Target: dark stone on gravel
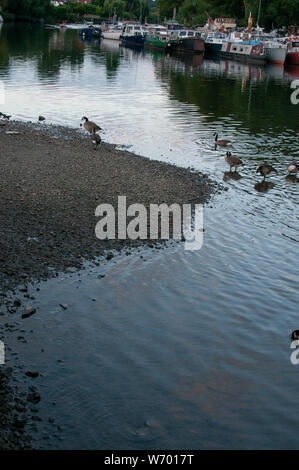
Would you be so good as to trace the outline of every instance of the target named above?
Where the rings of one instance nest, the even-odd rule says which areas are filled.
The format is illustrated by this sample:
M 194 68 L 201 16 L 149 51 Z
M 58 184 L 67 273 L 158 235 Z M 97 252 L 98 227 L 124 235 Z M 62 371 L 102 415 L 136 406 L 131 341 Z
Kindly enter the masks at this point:
M 34 314 L 36 313 L 36 309 L 30 306 L 26 306 L 24 310 L 24 313 L 22 315 L 22 319 L 28 318 Z
M 27 371 L 26 370 L 25 375 L 31 378 L 35 378 L 39 376 L 39 374 L 40 373 L 31 371 Z
M 38 392 L 34 392 L 30 394 L 28 394 L 27 399 L 27 401 L 34 404 L 38 404 L 40 402 L 41 398 L 39 393 Z

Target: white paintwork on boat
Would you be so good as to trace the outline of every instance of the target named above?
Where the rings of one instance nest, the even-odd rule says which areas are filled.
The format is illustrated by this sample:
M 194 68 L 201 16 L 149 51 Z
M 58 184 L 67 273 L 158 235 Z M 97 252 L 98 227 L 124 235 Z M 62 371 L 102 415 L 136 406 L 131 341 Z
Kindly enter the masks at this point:
M 102 34 L 103 38 L 106 39 L 116 40 L 120 40 L 120 37 L 122 33 L 120 30 L 106 30 L 108 31 L 103 31 Z

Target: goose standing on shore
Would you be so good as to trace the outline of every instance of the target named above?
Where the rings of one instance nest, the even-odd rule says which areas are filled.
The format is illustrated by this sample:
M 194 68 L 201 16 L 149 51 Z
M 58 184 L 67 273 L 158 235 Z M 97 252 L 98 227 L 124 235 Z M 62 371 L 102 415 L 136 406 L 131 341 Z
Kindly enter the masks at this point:
M 233 169 L 231 168 L 235 168 L 235 172 L 238 166 L 242 166 L 243 164 L 242 160 L 237 157 L 231 155 L 231 152 L 227 152 L 226 155 L 225 159 L 227 163 L 228 163 L 230 167 L 230 171 Z
M 96 150 L 99 144 L 100 145 L 101 143 L 101 139 L 100 135 L 99 135 L 95 133 L 91 135 L 91 140 L 94 145 L 94 150 Z
M 258 172 L 264 177 L 264 181 L 266 177 L 267 176 L 273 171 L 277 173 L 277 170 L 271 166 L 271 165 L 264 162 L 264 163 L 258 166 L 256 170 L 257 174 Z
M 84 123 L 83 125 L 86 130 L 91 134 L 95 134 L 98 131 L 102 130 L 97 124 L 91 121 L 90 122 L 86 116 L 83 116 L 81 120 L 85 122 Z
M 218 140 L 218 133 L 214 133 L 215 139 L 214 143 L 215 145 L 214 150 L 218 149 L 217 148 L 217 146 L 226 147 L 232 147 L 232 142 L 228 140 L 222 139 L 223 140 Z
M 290 175 L 292 173 L 296 174 L 298 172 L 299 168 L 299 167 L 296 161 L 293 161 L 289 164 L 288 164 L 286 168 Z

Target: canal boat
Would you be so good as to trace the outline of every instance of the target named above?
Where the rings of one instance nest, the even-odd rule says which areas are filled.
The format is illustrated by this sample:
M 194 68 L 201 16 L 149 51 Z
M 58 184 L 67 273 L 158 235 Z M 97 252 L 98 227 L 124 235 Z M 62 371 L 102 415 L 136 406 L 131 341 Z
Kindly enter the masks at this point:
M 265 49 L 263 44 L 258 42 L 249 40 L 249 41 L 234 42 L 228 41 L 224 41 L 221 49 L 219 53 L 222 57 L 243 61 L 249 63 L 265 63 L 267 59 Z
M 180 30 L 176 32 L 176 36 L 174 39 L 172 35 L 171 45 L 171 49 L 178 52 L 195 53 L 203 53 L 205 49 L 205 44 L 204 40 L 200 36 L 200 32 L 193 30 Z
M 298 37 L 292 36 L 294 37 L 288 37 L 286 38 L 287 44 L 287 48 L 286 63 L 289 64 L 295 65 L 299 65 L 299 37 L 297 36 Z
M 227 39 L 227 37 L 224 33 L 216 32 L 211 32 L 206 35 L 205 40 L 205 51 L 208 55 L 219 54 L 222 48 L 223 41 Z
M 144 45 L 145 40 L 147 31 L 147 29 L 145 26 L 137 24 L 127 24 L 124 28 L 122 33 L 120 37 L 122 43 L 125 43 L 135 45 Z
M 162 50 L 170 49 L 171 45 L 171 42 L 169 37 L 165 35 L 157 33 L 150 33 L 146 35 L 145 41 L 144 43 L 145 47 L 154 48 L 156 48 Z

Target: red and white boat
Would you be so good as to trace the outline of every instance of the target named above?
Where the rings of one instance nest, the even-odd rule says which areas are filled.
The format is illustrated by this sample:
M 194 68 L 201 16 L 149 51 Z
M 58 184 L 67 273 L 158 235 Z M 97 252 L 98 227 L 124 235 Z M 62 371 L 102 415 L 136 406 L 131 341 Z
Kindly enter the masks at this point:
M 299 37 L 292 36 L 286 38 L 287 44 L 287 48 L 286 63 L 289 64 L 295 65 L 299 65 Z

